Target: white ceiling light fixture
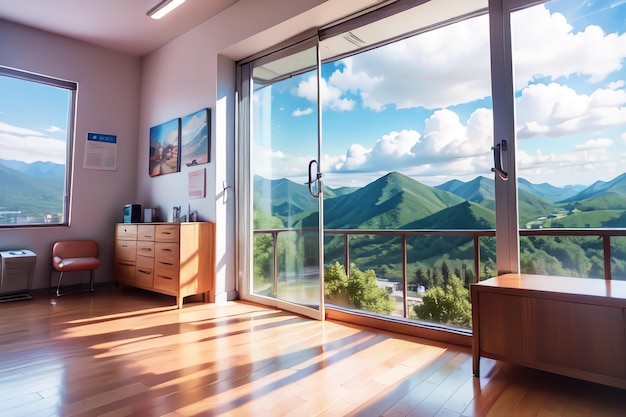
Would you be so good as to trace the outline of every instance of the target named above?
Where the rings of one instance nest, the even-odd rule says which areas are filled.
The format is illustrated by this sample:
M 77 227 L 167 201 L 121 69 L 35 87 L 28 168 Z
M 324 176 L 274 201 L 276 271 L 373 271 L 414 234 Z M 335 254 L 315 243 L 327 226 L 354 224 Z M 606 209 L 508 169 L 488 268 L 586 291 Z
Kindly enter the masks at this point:
M 185 2 L 185 0 L 162 0 L 155 6 L 147 12 L 147 16 L 151 17 L 153 19 L 159 19 L 161 18 Z

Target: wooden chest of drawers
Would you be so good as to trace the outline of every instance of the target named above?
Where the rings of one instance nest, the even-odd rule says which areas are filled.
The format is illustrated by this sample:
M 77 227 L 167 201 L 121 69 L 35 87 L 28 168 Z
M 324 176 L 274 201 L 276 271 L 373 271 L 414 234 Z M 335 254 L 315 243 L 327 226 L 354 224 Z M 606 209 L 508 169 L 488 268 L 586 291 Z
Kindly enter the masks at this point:
M 209 292 L 213 290 L 215 278 L 215 257 L 214 253 L 215 225 L 211 222 L 194 222 L 192 223 L 157 223 L 143 224 L 121 223 L 116 225 L 115 254 L 115 280 L 119 283 L 174 296 L 178 307 L 182 307 L 184 297 L 197 294 L 203 294 L 205 300 L 209 300 Z

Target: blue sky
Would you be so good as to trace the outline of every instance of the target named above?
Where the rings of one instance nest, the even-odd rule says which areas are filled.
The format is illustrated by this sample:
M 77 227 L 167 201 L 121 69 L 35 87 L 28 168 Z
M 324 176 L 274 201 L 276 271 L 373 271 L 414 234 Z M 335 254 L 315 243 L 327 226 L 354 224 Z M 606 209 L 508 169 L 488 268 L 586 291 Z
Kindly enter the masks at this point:
M 327 184 L 361 186 L 387 172 L 398 170 L 430 186 L 454 178 L 470 180 L 479 175 L 490 177 L 492 137 L 487 16 L 483 16 L 323 66 L 323 151 L 322 166 Z M 626 1 L 602 1 L 556 0 L 515 13 L 512 19 L 518 138 L 518 175 L 536 183 L 547 182 L 557 185 L 590 184 L 597 180 L 607 181 L 626 171 Z M 65 157 L 67 91 L 44 86 L 17 89 L 17 81 L 0 76 L 0 158 L 33 162 L 38 160 L 62 163 Z M 282 82 L 279 88 L 272 88 L 272 154 L 263 154 L 268 150 L 253 149 L 253 158 L 260 161 L 258 173 L 272 178 L 291 177 L 301 179 L 309 160 L 315 158 L 316 146 L 310 144 L 316 121 L 316 111 L 312 100 L 316 88 L 307 74 Z
M 23 81 L 6 77 L 0 77 L 0 150 L 0 159 L 24 161 L 30 163 L 37 161 L 47 161 L 57 163 L 65 163 L 66 155 L 67 125 L 67 107 L 72 94 L 67 90 L 41 84 Z
M 327 184 L 333 186 L 347 185 L 360 186 L 392 170 L 400 171 L 426 184 L 435 185 L 454 178 L 466 181 L 481 175 L 492 178 L 492 121 L 487 16 L 482 16 L 326 65 L 322 69 L 323 139 L 322 167 Z M 518 141 L 518 175 L 536 183 L 549 182 L 555 185 L 591 184 L 597 180 L 611 180 L 625 171 L 626 161 L 626 2 L 558 0 L 516 12 L 512 15 L 513 51 Z M 312 120 L 316 118 L 314 81 L 306 74 L 283 82 L 272 89 L 273 99 L 271 143 L 273 164 L 260 164 L 256 173 L 274 178 L 290 177 L 300 182 L 308 160 L 314 158 L 315 149 L 304 145 L 311 137 Z

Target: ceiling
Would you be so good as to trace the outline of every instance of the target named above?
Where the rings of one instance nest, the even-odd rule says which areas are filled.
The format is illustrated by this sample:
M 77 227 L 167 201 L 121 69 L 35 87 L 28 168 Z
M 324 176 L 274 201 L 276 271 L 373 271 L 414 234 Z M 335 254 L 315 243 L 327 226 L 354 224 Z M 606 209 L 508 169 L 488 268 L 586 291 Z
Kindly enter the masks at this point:
M 10 21 L 101 46 L 110 49 L 138 56 L 144 56 L 200 24 L 238 1 L 236 0 L 188 0 L 169 14 L 159 20 L 150 19 L 145 13 L 159 2 L 158 0 L 0 0 L 0 19 Z

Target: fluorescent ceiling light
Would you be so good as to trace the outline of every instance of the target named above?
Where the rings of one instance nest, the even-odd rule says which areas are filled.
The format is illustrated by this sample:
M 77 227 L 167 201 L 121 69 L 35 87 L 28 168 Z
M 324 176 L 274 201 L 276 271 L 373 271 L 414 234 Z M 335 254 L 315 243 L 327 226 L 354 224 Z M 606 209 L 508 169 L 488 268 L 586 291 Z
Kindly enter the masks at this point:
M 148 16 L 154 19 L 159 19 L 161 18 L 186 1 L 184 0 L 162 0 L 154 7 L 147 12 Z

